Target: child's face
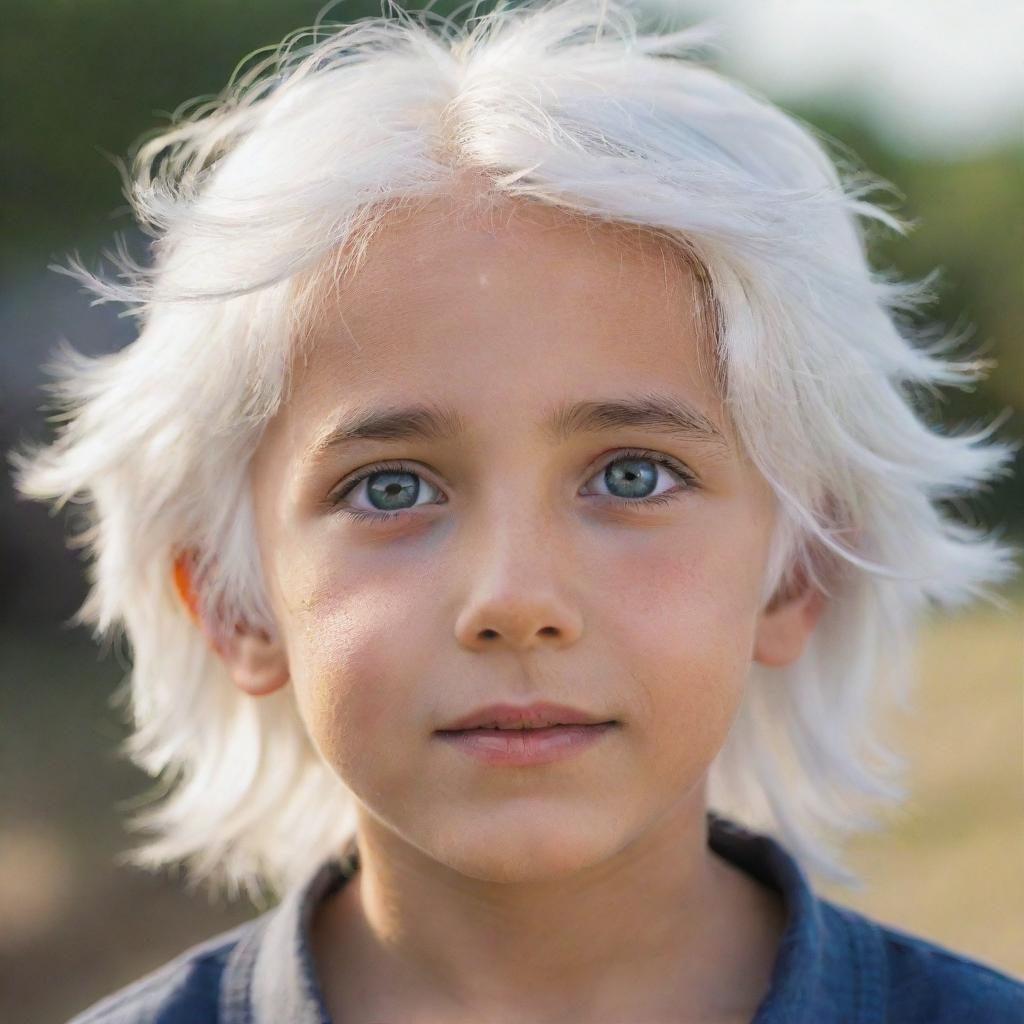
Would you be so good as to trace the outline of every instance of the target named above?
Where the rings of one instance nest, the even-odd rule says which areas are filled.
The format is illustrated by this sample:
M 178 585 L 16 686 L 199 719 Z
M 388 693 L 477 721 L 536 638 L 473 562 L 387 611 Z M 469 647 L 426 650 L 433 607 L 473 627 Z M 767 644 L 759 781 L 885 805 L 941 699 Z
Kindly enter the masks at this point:
M 254 694 L 291 680 L 302 717 L 319 751 L 366 810 L 401 839 L 472 876 L 510 880 L 571 870 L 614 854 L 673 808 L 703 809 L 704 775 L 727 736 L 752 658 L 779 665 L 797 656 L 813 620 L 799 601 L 763 614 L 758 598 L 775 511 L 770 487 L 738 450 L 719 397 L 699 368 L 690 275 L 648 241 L 642 250 L 607 231 L 585 228 L 550 209 L 536 208 L 509 221 L 505 207 L 492 217 L 431 218 L 426 211 L 387 226 L 371 244 L 367 262 L 329 307 L 286 407 L 269 426 L 251 466 L 261 555 L 282 637 L 280 647 L 256 634 L 236 639 L 225 652 L 237 683 Z M 620 725 L 568 760 L 527 767 L 486 765 L 439 739 L 435 731 L 484 704 L 566 703 Z M 552 439 L 541 429 L 553 409 L 569 403 L 632 400 L 649 395 L 684 403 L 717 426 L 722 443 L 677 436 L 648 425 L 611 425 Z M 427 403 L 457 412 L 466 433 L 449 439 L 359 440 L 307 458 L 308 449 L 341 419 L 375 410 Z M 392 517 L 360 521 L 329 502 L 359 470 L 398 461 L 398 475 L 365 479 L 343 498 L 350 508 Z M 659 458 L 682 465 L 698 482 L 689 484 Z

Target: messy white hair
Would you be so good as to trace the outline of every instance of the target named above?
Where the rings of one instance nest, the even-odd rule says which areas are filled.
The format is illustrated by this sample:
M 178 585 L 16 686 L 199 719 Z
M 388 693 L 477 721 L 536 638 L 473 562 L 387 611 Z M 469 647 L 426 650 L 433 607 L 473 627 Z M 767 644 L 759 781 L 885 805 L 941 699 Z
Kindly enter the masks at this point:
M 289 368 L 324 278 L 359 263 L 374 232 L 395 209 L 444 193 L 464 170 L 484 177 L 494 197 L 547 204 L 585 218 L 651 230 L 700 271 L 715 329 L 716 378 L 740 441 L 775 493 L 779 511 L 762 594 L 766 601 L 810 580 L 828 599 L 802 656 L 786 668 L 752 665 L 741 706 L 707 779 L 711 807 L 779 837 L 806 868 L 846 885 L 860 884 L 839 853 L 844 835 L 879 826 L 871 805 L 904 800 L 903 759 L 877 738 L 873 716 L 884 697 L 907 704 L 915 627 L 928 601 L 954 607 L 976 598 L 1002 603 L 984 584 L 1011 579 L 1019 552 L 998 535 L 947 517 L 940 506 L 1006 474 L 1017 445 L 991 439 L 995 423 L 969 434 L 929 427 L 924 399 L 942 385 L 969 387 L 992 360 L 946 358 L 962 338 L 928 335 L 915 316 L 933 297 L 934 275 L 909 283 L 870 267 L 867 228 L 911 226 L 866 196 L 887 186 L 811 128 L 701 62 L 708 28 L 642 33 L 629 6 L 610 0 L 531 2 L 454 22 L 430 12 L 402 12 L 298 31 L 205 104 L 176 112 L 169 127 L 137 144 L 124 187 L 140 225 L 154 238 L 152 265 L 141 266 L 118 244 L 118 280 L 101 279 L 72 257 L 63 271 L 139 320 L 138 339 L 119 352 L 89 359 L 62 343 L 50 367 L 60 424 L 54 442 L 11 454 L 22 495 L 87 505 L 88 530 L 71 540 L 90 551 L 90 593 L 73 620 L 108 638 L 123 626 L 132 648 L 133 668 L 116 698 L 131 701 L 126 755 L 164 785 L 130 824 L 147 837 L 123 858 L 139 867 L 186 863 L 190 880 L 262 900 L 264 885 L 281 893 L 355 833 L 354 799 L 311 743 L 289 686 L 257 700 L 239 691 L 171 586 L 175 553 L 194 550 L 203 615 L 228 624 L 243 620 L 278 636 L 258 558 L 248 472 L 261 430 L 288 395 Z

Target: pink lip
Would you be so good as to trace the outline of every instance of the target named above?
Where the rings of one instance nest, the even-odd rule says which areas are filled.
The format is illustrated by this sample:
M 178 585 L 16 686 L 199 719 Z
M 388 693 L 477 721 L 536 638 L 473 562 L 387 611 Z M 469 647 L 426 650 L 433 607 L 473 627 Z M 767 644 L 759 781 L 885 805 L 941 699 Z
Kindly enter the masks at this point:
M 510 704 L 493 704 L 478 709 L 444 726 L 441 733 L 483 727 L 489 728 L 500 727 L 511 729 L 519 728 L 540 729 L 550 726 L 565 725 L 593 725 L 611 721 L 569 706 L 547 702 L 537 702 L 524 706 L 518 706 Z
M 487 764 L 510 766 L 542 765 L 572 757 L 597 743 L 604 734 L 619 727 L 615 721 L 596 724 L 559 725 L 542 728 L 514 729 L 500 729 L 477 728 L 459 731 L 439 731 L 438 737 L 470 756 Z

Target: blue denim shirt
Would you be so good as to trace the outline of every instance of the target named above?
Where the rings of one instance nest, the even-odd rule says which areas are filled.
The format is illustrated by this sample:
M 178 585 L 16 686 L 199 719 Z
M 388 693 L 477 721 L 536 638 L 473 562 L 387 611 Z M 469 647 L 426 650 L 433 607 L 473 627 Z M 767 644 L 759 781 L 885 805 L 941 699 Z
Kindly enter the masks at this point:
M 709 845 L 713 851 L 781 893 L 789 913 L 768 990 L 750 1024 L 1024 1024 L 1024 981 L 911 934 L 891 928 L 815 895 L 799 865 L 777 841 L 709 812 Z M 191 948 L 158 969 L 79 1014 L 68 1024 L 345 1024 L 330 1019 L 316 978 L 310 942 L 310 927 L 317 904 L 346 882 L 358 866 L 358 851 L 353 840 L 341 856 L 324 861 L 271 911 Z

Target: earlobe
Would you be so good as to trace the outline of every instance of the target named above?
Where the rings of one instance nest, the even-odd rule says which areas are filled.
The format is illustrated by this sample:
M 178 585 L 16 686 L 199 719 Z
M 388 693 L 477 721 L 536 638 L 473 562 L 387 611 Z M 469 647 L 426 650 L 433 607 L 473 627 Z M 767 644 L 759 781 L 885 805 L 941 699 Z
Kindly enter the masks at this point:
M 780 667 L 790 664 L 801 655 L 825 604 L 825 596 L 800 573 L 793 593 L 775 596 L 760 613 L 757 624 L 753 654 L 753 660 L 765 665 Z
M 214 643 L 215 649 L 225 663 L 236 685 L 251 696 L 261 696 L 271 693 L 285 685 L 290 679 L 287 661 L 282 645 L 273 639 L 263 630 L 239 625 L 230 637 L 220 637 Z
M 290 679 L 286 655 L 282 645 L 270 637 L 265 630 L 242 624 L 237 624 L 231 634 L 206 622 L 202 617 L 193 572 L 194 562 L 193 551 L 178 553 L 173 562 L 172 579 L 175 590 L 189 616 L 206 638 L 209 645 L 224 662 L 235 684 L 243 691 L 253 696 L 267 695 L 285 685 Z

